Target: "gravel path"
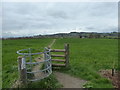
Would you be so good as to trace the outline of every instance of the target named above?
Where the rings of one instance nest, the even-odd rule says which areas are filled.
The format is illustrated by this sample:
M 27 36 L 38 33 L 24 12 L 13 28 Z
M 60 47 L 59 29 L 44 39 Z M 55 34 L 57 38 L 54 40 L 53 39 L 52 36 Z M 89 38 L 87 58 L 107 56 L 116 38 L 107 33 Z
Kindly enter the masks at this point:
M 55 75 L 57 79 L 60 83 L 61 84 L 63 85 L 63 88 L 82 88 L 83 86 L 87 81 L 83 80 L 79 78 L 76 78 L 67 74 L 59 72 L 54 72 Z

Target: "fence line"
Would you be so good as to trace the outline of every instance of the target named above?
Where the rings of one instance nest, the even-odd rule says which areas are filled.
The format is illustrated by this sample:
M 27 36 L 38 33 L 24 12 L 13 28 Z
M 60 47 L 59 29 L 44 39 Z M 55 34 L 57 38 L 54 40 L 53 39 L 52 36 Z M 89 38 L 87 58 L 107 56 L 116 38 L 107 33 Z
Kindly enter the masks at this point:
M 23 56 L 19 56 L 18 59 L 18 67 L 20 80 L 21 80 L 23 84 L 27 84 L 28 81 L 37 81 L 45 78 L 49 76 L 52 72 L 52 66 L 56 67 L 56 66 L 58 67 L 63 66 L 67 67 L 69 63 L 69 44 L 65 44 L 65 45 L 64 49 L 51 49 L 46 47 L 44 50 L 44 52 L 32 53 L 31 49 L 29 48 L 30 49 L 26 49 L 18 50 L 17 53 L 18 54 Z M 42 61 L 38 61 L 36 62 L 32 60 L 35 59 L 31 57 L 34 55 L 42 55 L 44 57 Z M 64 55 L 51 55 L 51 52 L 64 52 Z M 63 62 L 65 64 L 53 64 L 51 61 Z M 62 59 L 52 59 L 52 57 L 64 57 L 63 61 Z M 27 51 L 29 53 L 20 53 L 23 51 Z M 29 58 L 29 60 L 26 59 Z

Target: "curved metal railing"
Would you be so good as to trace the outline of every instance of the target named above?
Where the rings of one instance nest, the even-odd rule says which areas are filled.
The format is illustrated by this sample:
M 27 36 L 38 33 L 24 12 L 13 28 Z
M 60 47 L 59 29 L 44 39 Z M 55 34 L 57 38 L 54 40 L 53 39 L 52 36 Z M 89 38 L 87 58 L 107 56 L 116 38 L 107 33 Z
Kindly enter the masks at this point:
M 51 58 L 50 49 L 46 48 L 45 48 L 44 52 L 32 53 L 31 49 L 32 50 L 33 49 L 28 48 L 30 49 L 25 49 L 19 50 L 18 49 L 17 54 L 22 55 L 23 55 L 23 59 L 25 60 L 24 64 L 25 62 L 24 66 L 25 65 L 24 67 L 26 67 L 27 75 L 27 80 L 30 81 L 35 81 L 43 79 L 49 76 L 52 72 Z M 33 62 L 33 56 L 36 55 L 41 55 L 42 59 L 35 62 L 34 60 Z M 28 51 L 28 53 L 22 53 L 22 51 Z M 26 59 L 28 56 L 29 59 L 28 60 Z M 36 58 L 35 56 L 34 58 Z

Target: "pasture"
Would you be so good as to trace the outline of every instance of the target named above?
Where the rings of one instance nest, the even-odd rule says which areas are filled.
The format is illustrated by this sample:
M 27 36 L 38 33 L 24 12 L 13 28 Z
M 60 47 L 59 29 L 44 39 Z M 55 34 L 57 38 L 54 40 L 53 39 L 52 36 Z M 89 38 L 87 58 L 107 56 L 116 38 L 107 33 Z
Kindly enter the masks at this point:
M 2 71 L 3 69 L 2 74 L 2 87 L 5 88 L 10 88 L 15 81 L 16 80 L 18 79 L 18 66 L 17 57 L 20 55 L 16 54 L 16 51 L 23 49 L 32 48 L 37 50 L 36 52 L 40 51 L 38 52 L 40 52 L 44 50 L 44 46 L 45 47 L 49 44 L 51 43 L 52 39 L 18 39 L 16 40 L 3 40 L 2 43 Z M 42 81 L 40 85 L 41 86 L 44 88 L 45 87 L 47 87 L 47 88 L 51 86 L 51 82 L 50 81 L 52 77 L 52 79 L 54 78 L 53 74 L 51 77 L 45 80 Z M 32 87 L 31 85 L 31 88 L 34 87 L 34 83 Z M 48 86 L 47 86 L 48 82 L 49 84 Z M 55 86 L 56 85 L 52 86 L 55 87 Z M 54 81 L 55 83 L 55 80 L 53 80 Z
M 99 74 L 99 70 L 112 69 L 113 65 L 114 62 L 115 64 L 114 68 L 115 66 L 116 70 L 118 66 L 118 40 L 110 39 L 78 39 L 72 38 L 70 39 L 57 39 L 54 45 L 53 44 L 53 48 L 63 48 L 64 43 L 69 43 L 70 45 L 70 65 L 68 69 L 62 69 L 61 71 L 72 75 L 78 77 L 82 78 L 89 81 L 88 82 L 86 86 L 85 84 L 85 86 L 97 88 L 108 88 L 112 87 L 111 82 L 106 79 L 101 77 Z
M 85 87 L 102 88 L 111 88 L 113 87 L 111 83 L 108 79 L 101 77 L 99 73 L 99 70 L 112 69 L 113 65 L 113 63 L 115 63 L 115 67 L 117 70 L 118 60 L 118 41 L 114 39 L 88 39 L 70 38 L 63 38 L 61 39 L 56 39 L 56 41 L 52 47 L 53 48 L 61 49 L 64 47 L 64 43 L 69 43 L 70 47 L 70 56 L 69 67 L 67 68 L 62 68 L 58 71 L 62 72 L 67 73 L 75 77 L 78 77 L 88 81 L 88 82 L 85 86 L 84 84 Z M 18 79 L 18 75 L 17 58 L 19 55 L 16 54 L 16 51 L 22 49 L 32 48 L 35 49 L 39 49 L 39 51 L 43 51 L 44 47 L 49 45 L 50 43 L 53 39 L 45 38 L 47 39 L 28 39 L 10 40 L 3 40 L 2 43 L 2 66 L 3 72 L 2 70 L 3 78 L 2 76 L 3 82 L 3 88 L 10 88 L 14 81 Z M 36 87 L 47 88 L 56 88 L 60 87 L 60 86 L 56 79 L 54 75 L 51 75 L 51 76 L 45 79 L 40 82 L 34 83 L 31 85 L 27 85 L 32 88 Z

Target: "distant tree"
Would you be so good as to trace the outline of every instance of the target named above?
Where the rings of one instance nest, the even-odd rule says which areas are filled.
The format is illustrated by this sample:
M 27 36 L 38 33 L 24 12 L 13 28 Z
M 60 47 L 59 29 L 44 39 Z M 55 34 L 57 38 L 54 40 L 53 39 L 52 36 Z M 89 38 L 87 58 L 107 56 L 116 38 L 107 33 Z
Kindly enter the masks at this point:
M 100 38 L 100 34 L 96 34 L 95 37 L 96 38 Z
M 81 34 L 79 37 L 82 38 Z
M 95 35 L 91 34 L 90 33 L 89 38 L 93 38 L 94 36 Z

